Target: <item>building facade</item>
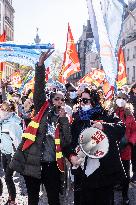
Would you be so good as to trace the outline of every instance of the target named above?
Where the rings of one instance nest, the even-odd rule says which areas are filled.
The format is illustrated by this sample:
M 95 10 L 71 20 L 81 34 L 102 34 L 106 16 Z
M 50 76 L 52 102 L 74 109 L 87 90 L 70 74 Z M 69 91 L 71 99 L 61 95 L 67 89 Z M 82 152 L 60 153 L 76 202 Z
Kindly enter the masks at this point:
M 122 38 L 122 46 L 124 50 L 125 56 L 126 65 L 127 77 L 128 84 L 132 84 L 136 82 L 136 0 L 133 0 L 130 4 L 129 2 L 129 6 L 126 12 L 124 21 L 123 25 Z
M 12 4 L 12 0 L 0 0 L 0 34 L 3 34 L 4 30 L 6 33 L 6 40 L 9 41 L 13 41 L 14 39 L 14 12 L 15 12 L 13 7 Z M 12 64 L 6 63 L 4 63 L 3 71 L 2 74 L 2 78 L 5 78 L 9 76 L 13 73 L 13 68 Z

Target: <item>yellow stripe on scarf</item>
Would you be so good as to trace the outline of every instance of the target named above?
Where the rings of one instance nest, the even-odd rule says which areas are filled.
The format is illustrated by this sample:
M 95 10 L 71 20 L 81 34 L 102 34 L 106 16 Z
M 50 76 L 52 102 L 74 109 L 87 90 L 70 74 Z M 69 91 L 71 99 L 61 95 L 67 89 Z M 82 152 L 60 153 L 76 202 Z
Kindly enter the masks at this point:
M 23 137 L 27 139 L 29 139 L 33 141 L 35 141 L 36 136 L 32 134 L 28 133 L 23 133 L 22 136 Z
M 29 123 L 29 127 L 30 126 L 37 129 L 39 127 L 39 123 L 32 121 Z
M 58 152 L 57 154 L 56 152 L 56 160 L 62 158 L 63 156 L 62 152 Z
M 60 144 L 60 139 L 55 139 L 55 144 L 58 145 Z

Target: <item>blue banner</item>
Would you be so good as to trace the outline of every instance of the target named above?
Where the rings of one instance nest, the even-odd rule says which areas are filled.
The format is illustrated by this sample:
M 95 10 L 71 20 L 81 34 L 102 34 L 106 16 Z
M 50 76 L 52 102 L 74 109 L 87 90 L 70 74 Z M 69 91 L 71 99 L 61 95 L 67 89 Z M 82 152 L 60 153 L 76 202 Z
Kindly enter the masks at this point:
M 54 49 L 54 45 L 49 43 L 47 44 L 17 44 L 12 41 L 7 41 L 5 42 L 0 42 L 0 47 L 5 48 L 5 47 L 8 48 L 13 48 L 17 47 L 23 49 Z
M 4 50 L 0 50 L 0 62 L 11 62 L 20 63 L 18 64 L 23 65 L 35 67 L 35 63 L 37 62 L 39 58 L 39 54 L 33 53 L 31 54 L 30 52 L 26 52 L 22 50 L 18 51 L 12 51 Z

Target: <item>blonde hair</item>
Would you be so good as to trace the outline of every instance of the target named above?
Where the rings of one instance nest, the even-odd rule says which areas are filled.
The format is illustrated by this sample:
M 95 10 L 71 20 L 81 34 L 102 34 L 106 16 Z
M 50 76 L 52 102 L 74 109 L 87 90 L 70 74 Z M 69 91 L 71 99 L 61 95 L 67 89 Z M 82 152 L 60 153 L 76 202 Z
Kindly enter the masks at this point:
M 10 112 L 14 112 L 15 110 L 15 106 L 13 102 L 5 102 L 7 101 L 3 102 L 1 105 L 1 109 L 2 107 L 5 111 Z

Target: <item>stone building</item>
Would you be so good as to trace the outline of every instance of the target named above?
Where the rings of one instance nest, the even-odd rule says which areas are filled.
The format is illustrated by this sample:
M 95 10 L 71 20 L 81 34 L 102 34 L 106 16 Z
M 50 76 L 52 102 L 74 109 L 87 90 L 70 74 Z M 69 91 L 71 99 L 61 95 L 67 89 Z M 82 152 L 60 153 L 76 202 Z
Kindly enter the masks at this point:
M 124 50 L 125 56 L 126 65 L 127 73 L 127 78 L 128 84 L 132 84 L 132 83 L 136 82 L 136 0 L 134 0 L 130 2 L 128 7 L 126 11 L 125 18 L 123 23 L 122 40 L 122 46 Z
M 2 34 L 5 30 L 6 34 L 6 40 L 9 41 L 13 41 L 14 39 L 14 12 L 15 12 L 13 7 L 12 4 L 12 0 L 0 0 L 0 34 Z M 2 75 L 2 78 L 5 78 L 9 76 L 13 73 L 13 68 L 12 64 L 8 63 L 4 63 Z
M 5 29 L 7 37 L 7 41 L 12 41 L 14 38 L 14 9 L 12 5 L 12 0 L 0 0 L 0 33 L 1 35 L 4 31 Z

